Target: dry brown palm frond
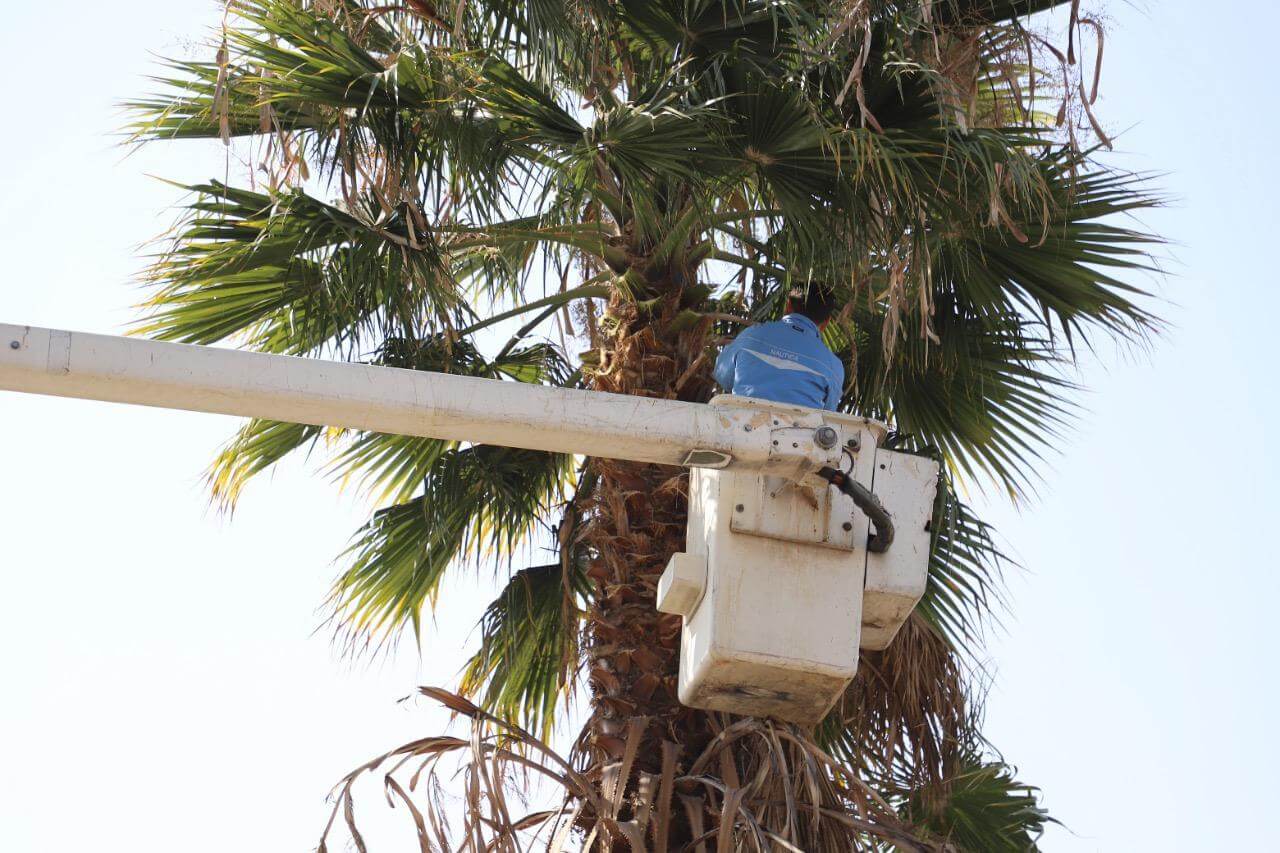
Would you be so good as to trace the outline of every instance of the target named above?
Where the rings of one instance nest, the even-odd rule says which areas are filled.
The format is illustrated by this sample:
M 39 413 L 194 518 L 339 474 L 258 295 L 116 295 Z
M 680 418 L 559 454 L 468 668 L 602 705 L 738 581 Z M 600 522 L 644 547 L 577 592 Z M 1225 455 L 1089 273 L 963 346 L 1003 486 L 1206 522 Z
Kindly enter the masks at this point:
M 525 850 L 524 836 L 549 831 L 553 838 L 564 835 L 563 827 L 572 828 L 583 808 L 607 817 L 610 808 L 600 789 L 576 771 L 571 764 L 524 729 L 494 717 L 455 692 L 424 686 L 420 692 L 473 722 L 468 737 L 436 736 L 415 740 L 368 761 L 344 777 L 335 788 L 334 807 L 317 849 L 324 853 L 340 812 L 357 850 L 367 850 L 355 819 L 353 786 L 362 777 L 380 770 L 389 803 L 403 802 L 414 819 L 419 844 L 423 850 L 453 850 L 455 839 L 450 838 L 448 815 L 453 808 L 445 795 L 441 762 L 448 757 L 458 761 L 463 795 L 459 851 Z M 530 773 L 555 785 L 564 795 L 562 807 L 513 818 L 506 803 L 513 793 L 528 788 Z M 419 808 L 410 798 L 426 780 L 425 809 Z M 412 769 L 407 783 L 398 775 Z
M 1071 145 L 1089 144 L 1081 138 L 1090 134 L 1109 148 L 1111 141 L 1094 111 L 1102 65 L 1105 30 L 1100 14 L 1084 11 L 1079 0 L 1072 2 L 1063 28 L 1049 18 L 1026 20 L 1016 17 L 998 23 L 975 10 L 967 14 L 934 14 L 935 2 L 923 0 L 912 14 L 909 4 L 876 4 L 866 0 L 845 0 L 830 11 L 831 27 L 821 49 L 842 56 L 848 67 L 835 101 L 839 107 L 853 94 L 863 125 L 881 129 L 867 104 L 864 86 L 877 26 L 894 17 L 894 27 L 919 37 L 899 38 L 887 65 L 897 73 L 924 77 L 942 107 L 942 117 L 962 131 L 978 127 L 1000 127 L 1024 123 L 1056 126 Z M 1052 100 L 1054 113 L 1041 112 Z
M 421 692 L 471 722 L 467 737 L 443 735 L 418 739 L 377 757 L 352 771 L 336 785 L 334 807 L 317 849 L 327 851 L 340 814 L 355 847 L 363 853 L 368 848 L 356 822 L 354 785 L 363 777 L 381 773 L 387 803 L 406 807 L 422 851 L 629 850 L 773 851 L 874 850 L 889 844 L 900 850 L 942 850 L 936 844 L 921 841 L 859 774 L 820 748 L 803 728 L 770 720 L 716 717 L 722 727 L 702 752 L 681 762 L 676 744 L 663 744 L 659 774 L 641 771 L 638 756 L 647 722 L 637 718 L 627 730 L 622 758 L 604 765 L 590 777 L 524 729 L 498 718 L 451 691 L 424 686 Z M 552 803 L 521 816 L 510 807 L 529 792 L 531 777 L 550 785 Z M 462 795 L 459 802 L 445 794 L 450 786 Z M 462 821 L 451 831 L 450 815 Z
M 961 746 L 970 741 L 974 717 L 967 698 L 969 691 L 964 669 L 950 645 L 919 614 L 914 612 L 887 649 L 881 652 L 865 652 L 860 660 L 858 673 L 837 708 L 852 747 L 870 764 L 885 768 L 896 766 L 919 783 L 947 778 Z

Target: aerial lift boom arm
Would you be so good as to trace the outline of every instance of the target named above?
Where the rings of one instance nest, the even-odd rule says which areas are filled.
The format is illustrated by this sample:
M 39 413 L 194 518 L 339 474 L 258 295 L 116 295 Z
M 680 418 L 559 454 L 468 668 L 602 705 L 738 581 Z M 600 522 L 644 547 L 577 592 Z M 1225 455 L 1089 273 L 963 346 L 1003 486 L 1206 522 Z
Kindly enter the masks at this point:
M 875 420 L 727 395 L 701 404 L 361 364 L 0 324 L 0 390 L 82 398 L 658 464 L 690 467 L 687 550 L 673 555 L 655 593 L 657 609 L 683 618 L 678 696 L 687 705 L 813 723 L 825 714 L 855 673 L 860 648 L 884 649 L 924 592 L 930 543 L 929 526 L 938 475 L 937 462 L 881 447 L 887 428 Z
M 765 467 L 785 454 L 774 452 L 767 433 L 733 414 L 699 404 L 438 373 L 40 328 L 0 324 L 0 389 L 284 421 L 661 464 L 712 467 Z

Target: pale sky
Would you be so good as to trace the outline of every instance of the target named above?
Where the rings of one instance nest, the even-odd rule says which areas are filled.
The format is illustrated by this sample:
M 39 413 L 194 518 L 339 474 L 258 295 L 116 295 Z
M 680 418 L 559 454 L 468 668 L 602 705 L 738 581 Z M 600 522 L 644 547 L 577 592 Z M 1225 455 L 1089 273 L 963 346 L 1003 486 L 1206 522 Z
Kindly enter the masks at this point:
M 1269 442 L 1280 426 L 1272 326 L 1280 312 L 1274 261 L 1280 192 L 1271 155 L 1278 127 L 1271 82 L 1280 11 L 1262 0 L 1232 4 L 1218 14 L 1191 0 L 1133 5 L 1113 1 L 1100 108 L 1105 126 L 1121 133 L 1115 164 L 1166 173 L 1160 184 L 1177 202 L 1143 221 L 1172 240 L 1168 279 L 1156 282 L 1172 329 L 1145 354 L 1103 351 L 1085 373 L 1087 414 L 1046 472 L 1041 498 L 1019 512 L 994 499 L 984 511 L 1030 571 L 1010 579 L 1012 611 L 989 648 L 993 683 L 986 732 L 1067 828 L 1051 828 L 1042 845 L 1049 851 L 1263 849 L 1275 796 L 1276 614 L 1280 567 L 1268 538 L 1277 526 L 1280 453 Z M 379 751 L 443 728 L 445 717 L 421 702 L 396 703 L 419 683 L 451 683 L 494 579 L 490 572 L 455 587 L 420 658 L 407 642 L 388 660 L 351 664 L 314 628 L 339 553 L 368 510 L 296 460 L 252 486 L 232 521 L 208 511 L 200 472 L 236 422 L 219 417 L 0 394 L 0 851 L 310 851 L 327 816 L 326 791 L 343 773 Z M 132 316 L 139 246 L 169 224 L 176 191 L 147 175 L 199 179 L 223 174 L 217 145 L 160 146 L 125 159 L 109 135 L 122 121 L 113 103 L 143 90 L 151 53 L 180 54 L 219 14 L 212 0 L 129 0 L 114 4 L 24 4 L 5 10 L 0 87 L 7 132 L 0 137 L 1 321 L 117 333 Z M 407 814 L 386 815 L 373 787 L 363 802 L 381 849 L 406 850 Z

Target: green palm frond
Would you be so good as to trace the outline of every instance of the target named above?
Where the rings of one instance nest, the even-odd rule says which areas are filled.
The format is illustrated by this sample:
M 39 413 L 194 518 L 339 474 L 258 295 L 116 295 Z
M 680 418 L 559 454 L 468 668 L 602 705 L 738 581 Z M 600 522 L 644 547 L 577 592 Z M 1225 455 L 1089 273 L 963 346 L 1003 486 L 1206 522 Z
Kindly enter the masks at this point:
M 447 569 L 462 557 L 483 555 L 510 556 L 563 499 L 573 474 L 569 456 L 498 447 L 478 446 L 444 450 L 427 470 L 420 497 L 379 511 L 357 534 L 348 552 L 352 562 L 337 580 L 330 600 L 335 612 L 357 640 L 366 641 L 377 635 L 385 639 L 401 626 L 411 625 L 417 635 L 423 606 L 432 603 Z
M 487 85 L 477 89 L 477 97 L 481 105 L 512 124 L 514 134 L 565 150 L 578 145 L 583 137 L 584 129 L 577 119 L 561 103 L 552 90 L 530 79 L 502 58 L 490 56 L 478 72 Z
M 590 591 L 586 575 L 574 559 L 525 569 L 517 572 L 486 610 L 480 622 L 480 648 L 466 665 L 460 686 L 462 692 L 477 698 L 483 706 L 505 719 L 520 720 L 524 726 L 546 737 L 555 723 L 557 707 L 572 688 L 579 661 L 579 638 L 582 600 Z M 565 577 L 566 563 L 572 576 Z
M 1147 295 L 1132 284 L 1116 277 L 1117 273 L 1152 271 L 1148 253 L 1156 237 L 1117 224 L 1122 217 L 1159 205 L 1160 199 L 1146 191 L 1144 176 L 1091 168 L 1082 154 L 1063 148 L 1035 161 L 1046 193 L 1043 198 L 993 196 L 993 204 L 1003 205 L 1007 229 L 988 228 L 956 238 L 941 234 L 935 248 L 938 285 L 953 291 L 959 304 L 981 316 L 1001 316 L 1015 311 L 1040 320 L 1068 335 L 1086 335 L 1095 328 L 1120 337 L 1138 338 L 1159 325 L 1141 303 Z
M 1039 803 L 1038 789 L 1016 780 L 1014 769 L 999 761 L 985 762 L 970 755 L 946 781 L 911 791 L 900 810 L 903 817 L 913 825 L 926 831 L 928 837 L 944 841 L 963 853 L 1024 853 L 1038 849 L 1037 842 L 1046 826 L 1053 821 Z
M 734 122 L 732 139 L 737 148 L 735 152 L 745 167 L 755 173 L 754 187 L 759 194 L 761 206 L 781 209 L 793 230 L 832 228 L 852 205 L 852 186 L 848 180 L 841 180 L 842 166 L 834 155 L 838 146 L 837 137 L 818 118 L 799 93 L 775 85 L 762 85 L 756 89 L 736 95 L 727 104 Z
M 383 205 L 395 206 L 404 196 L 426 208 L 447 195 L 463 210 L 488 215 L 503 208 L 514 184 L 537 183 L 542 146 L 572 146 L 581 139 L 581 127 L 543 90 L 499 59 L 478 63 L 468 51 L 435 49 L 414 37 L 412 28 L 391 31 L 380 17 L 367 18 L 358 38 L 317 7 L 284 0 L 256 0 L 236 5 L 243 24 L 229 30 L 230 54 L 224 64 L 171 62 L 179 77 L 160 78 L 162 92 L 124 105 L 135 117 L 130 129 L 135 140 L 297 133 L 296 146 L 325 175 L 343 172 L 347 182 L 377 184 Z M 378 178 L 356 165 L 372 158 L 378 160 Z M 300 157 L 289 144 L 287 157 Z
M 510 52 L 519 66 L 529 65 L 543 80 L 560 75 L 573 75 L 573 79 L 589 79 L 589 70 L 579 66 L 594 30 L 590 4 L 579 5 L 560 0 L 482 0 L 465 6 L 467 27 L 475 39 L 489 44 L 494 52 Z
M 939 485 L 939 493 L 931 526 L 932 536 L 927 587 L 916 609 L 955 649 L 975 656 L 988 622 L 998 618 L 996 611 L 1004 605 L 1002 572 L 1005 568 L 1016 565 L 998 548 L 993 529 L 979 518 L 957 495 L 951 482 L 944 477 Z
M 411 499 L 433 467 L 440 463 L 443 456 L 456 446 L 454 442 L 410 436 L 378 433 L 361 433 L 345 444 L 328 465 L 328 471 L 340 482 L 357 488 L 378 504 L 387 502 L 402 503 Z
M 420 437 L 349 431 L 330 431 L 324 449 L 332 454 L 326 468 L 341 481 L 356 484 L 378 503 L 408 501 L 454 443 Z M 440 335 L 417 341 L 397 337 L 387 339 L 373 361 L 381 365 L 530 383 L 563 385 L 572 376 L 562 353 L 550 342 L 518 346 L 519 338 L 495 359 L 487 359 L 467 340 L 450 342 Z M 231 509 L 246 483 L 296 450 L 313 446 L 327 432 L 319 427 L 253 418 L 242 426 L 215 459 L 206 477 L 216 503 Z
M 206 480 L 214 502 L 226 510 L 234 507 L 242 490 L 251 478 L 273 466 L 282 459 L 296 450 L 313 445 L 320 437 L 323 431 L 320 427 L 261 419 L 251 419 L 242 426 L 219 453 L 207 471 Z
M 322 129 L 330 119 L 319 106 L 299 104 L 286 113 L 269 114 L 250 93 L 254 91 L 245 69 L 237 69 L 221 79 L 224 73 L 217 63 L 169 60 L 165 64 L 172 76 L 158 76 L 151 78 L 161 89 L 157 93 L 126 102 L 123 106 L 134 118 L 126 129 L 132 141 L 143 142 L 156 140 L 226 138 L 248 137 L 275 128 L 289 132 L 306 132 Z
M 904 339 L 889 356 L 883 343 L 883 317 L 870 317 L 853 333 L 857 373 L 854 388 L 843 403 L 851 410 L 893 419 L 899 429 L 927 446 L 938 448 L 952 469 L 967 477 L 988 474 L 1012 495 L 1019 495 L 1029 486 L 1031 473 L 1060 430 L 1069 423 L 1075 408 L 1069 396 L 1075 387 L 1062 376 L 1063 360 L 1035 324 L 1007 315 L 1003 322 L 962 316 L 941 303 L 931 321 L 939 339 L 937 345 L 916 335 Z
M 365 340 L 376 341 L 387 335 L 417 335 L 444 319 L 457 301 L 455 286 L 436 249 L 421 232 L 410 246 L 410 225 L 401 214 L 366 218 L 315 199 L 301 190 L 270 194 L 233 188 L 215 182 L 188 188 L 198 195 L 173 233 L 174 247 L 152 265 L 147 276 L 157 291 L 146 304 L 147 315 L 135 331 L 158 339 L 205 344 L 235 338 L 260 351 L 306 355 L 326 346 L 358 351 Z
M 329 471 L 344 482 L 354 483 L 379 503 L 385 501 L 402 502 L 408 500 L 424 481 L 432 480 L 434 467 L 440 464 L 455 443 L 428 438 L 377 433 L 362 433 L 353 437 L 330 462 Z M 569 377 L 568 365 L 557 347 L 544 343 L 512 348 L 492 360 L 485 359 L 468 341 L 448 341 L 443 335 L 417 342 L 396 338 L 388 340 L 378 355 L 377 363 L 403 368 L 441 372 L 495 379 L 504 378 L 527 383 L 562 385 Z
M 663 85 L 643 99 L 620 105 L 603 113 L 590 130 L 590 144 L 601 148 L 603 161 L 613 168 L 624 183 L 636 182 L 642 184 L 653 178 L 678 179 L 698 185 L 708 172 L 720 172 L 730 162 L 722 147 L 722 116 L 718 110 L 706 105 L 690 104 L 682 94 Z
M 691 56 L 699 73 L 713 69 L 725 61 L 726 54 L 763 71 L 776 70 L 772 60 L 795 49 L 801 26 L 814 26 L 818 23 L 809 4 L 784 0 L 761 2 L 757 0 L 699 0 L 695 3 L 676 0 L 625 0 L 612 11 L 622 25 L 620 36 L 641 62 L 651 63 L 650 71 L 659 73 L 678 57 Z
M 504 297 L 520 301 L 526 299 L 526 287 L 537 273 L 545 273 L 548 262 L 566 262 L 570 257 L 591 258 L 601 264 L 622 263 L 623 254 L 608 244 L 609 231 L 596 224 L 559 222 L 554 214 L 543 214 L 478 226 L 457 226 L 448 228 L 446 243 L 456 281 L 468 284 L 473 300 L 481 304 L 485 301 L 495 302 Z M 595 298 L 604 294 L 598 290 L 591 293 Z M 566 201 L 570 210 L 574 203 Z
M 148 98 L 124 105 L 137 116 L 132 128 L 137 139 L 203 137 L 251 134 L 286 129 L 326 130 L 338 126 L 342 110 L 353 109 L 376 120 L 404 109 L 426 110 L 448 99 L 461 79 L 449 54 L 433 52 L 384 30 L 375 19 L 365 31 L 365 42 L 381 45 L 382 50 L 373 53 L 333 20 L 299 4 L 277 0 L 250 0 L 236 5 L 243 24 L 228 30 L 228 56 L 220 63 L 170 62 L 170 67 L 182 76 L 158 79 L 166 91 Z M 403 50 L 390 69 L 383 64 L 382 56 Z M 229 110 L 231 121 L 229 129 L 222 120 Z

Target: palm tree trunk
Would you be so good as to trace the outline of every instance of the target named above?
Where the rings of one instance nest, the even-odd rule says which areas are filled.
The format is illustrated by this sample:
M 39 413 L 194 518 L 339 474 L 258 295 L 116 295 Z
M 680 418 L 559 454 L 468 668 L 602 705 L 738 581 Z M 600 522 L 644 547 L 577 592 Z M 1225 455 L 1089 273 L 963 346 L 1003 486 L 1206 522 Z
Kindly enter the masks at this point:
M 659 613 L 655 607 L 656 585 L 672 553 L 685 549 L 688 474 L 681 468 L 593 459 L 591 463 L 598 478 L 583 539 L 594 555 L 588 571 L 596 590 L 589 616 L 588 658 L 593 710 L 587 731 L 592 770 L 623 759 L 634 726 L 640 736 L 634 770 L 656 776 L 661 773 L 664 743 L 673 743 L 686 761 L 701 752 L 713 734 L 707 715 L 680 705 L 676 695 L 681 617 Z M 663 298 L 659 307 L 642 315 L 635 304 L 614 299 L 601 326 L 602 361 L 591 382 L 596 390 L 641 396 L 705 401 L 711 392 L 710 363 L 706 357 L 706 323 L 677 333 L 669 328 L 680 307 L 678 294 Z

